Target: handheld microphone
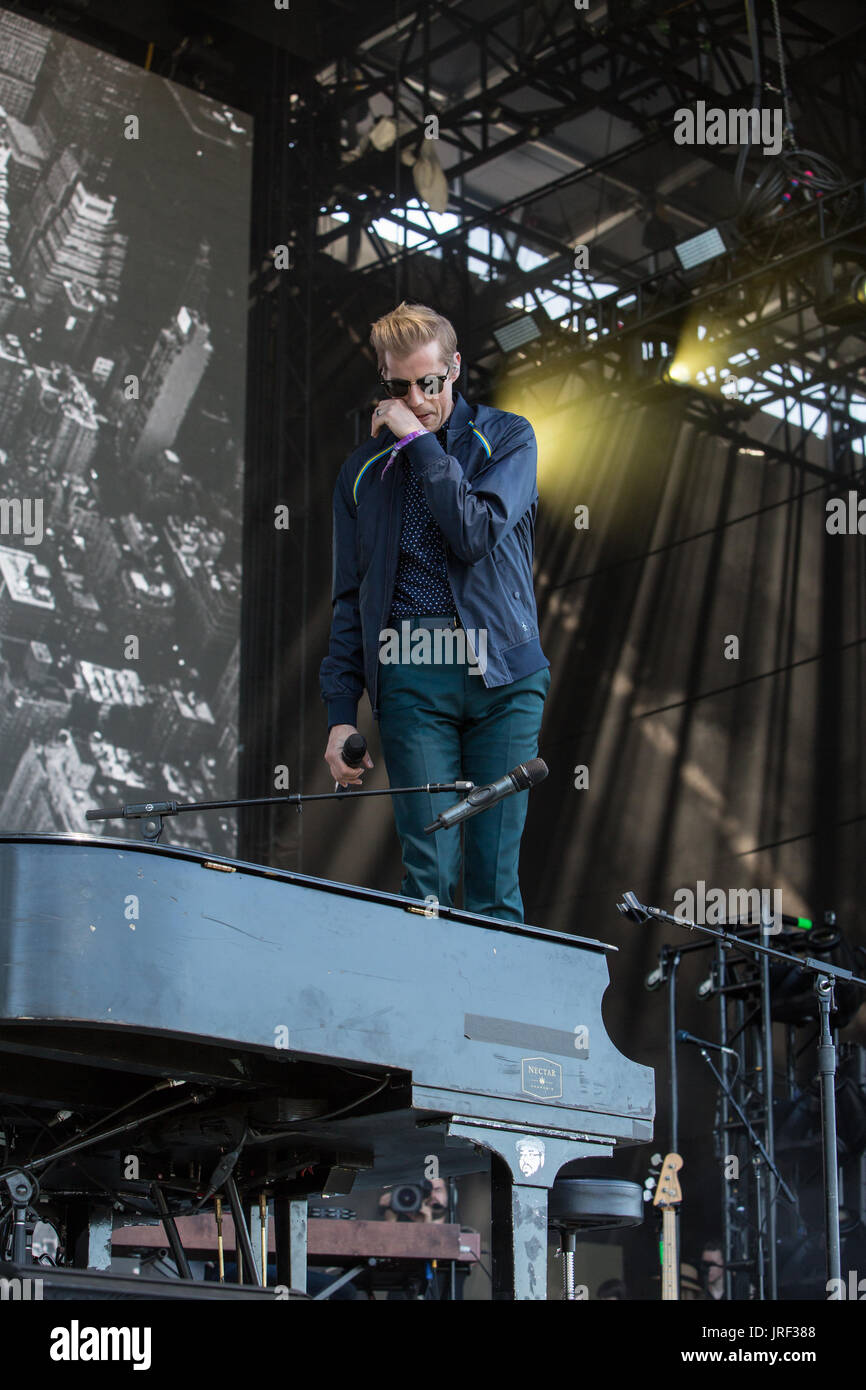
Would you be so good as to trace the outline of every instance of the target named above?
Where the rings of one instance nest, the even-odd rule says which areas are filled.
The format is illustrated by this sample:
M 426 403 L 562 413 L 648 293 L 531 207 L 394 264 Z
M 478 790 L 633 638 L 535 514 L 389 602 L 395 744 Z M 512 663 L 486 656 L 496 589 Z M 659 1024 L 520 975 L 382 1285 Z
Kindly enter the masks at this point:
M 738 1055 L 734 1049 L 717 1043 L 708 1041 L 697 1037 L 685 1030 L 681 1029 L 676 1031 L 676 1040 L 679 1042 L 689 1043 L 727 1053 L 735 1057 Z
M 354 768 L 362 765 L 367 748 L 366 739 L 361 733 L 355 732 L 346 739 L 341 750 L 341 758 L 346 765 Z M 335 790 L 339 793 L 349 793 L 352 789 L 347 786 L 341 786 L 339 782 L 335 782 Z
M 548 768 L 542 759 L 536 758 L 521 764 L 493 783 L 474 788 L 465 799 L 441 812 L 434 823 L 425 828 L 425 834 L 430 834 L 440 829 L 449 828 L 486 809 L 512 793 L 529 789 L 548 776 Z
M 344 743 L 341 752 L 342 761 L 349 767 L 357 767 L 362 764 L 367 748 L 366 739 L 362 734 L 355 732 L 348 737 Z

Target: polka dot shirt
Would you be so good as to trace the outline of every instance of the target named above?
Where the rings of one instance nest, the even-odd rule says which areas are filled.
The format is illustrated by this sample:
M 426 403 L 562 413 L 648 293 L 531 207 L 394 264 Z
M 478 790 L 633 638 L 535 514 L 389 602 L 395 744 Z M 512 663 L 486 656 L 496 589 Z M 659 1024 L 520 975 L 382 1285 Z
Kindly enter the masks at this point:
M 444 537 L 427 504 L 422 481 L 416 475 L 406 459 L 400 552 L 391 611 L 393 618 L 429 615 L 456 615 L 456 608 L 447 576 Z M 436 433 L 440 446 L 445 447 L 445 428 Z

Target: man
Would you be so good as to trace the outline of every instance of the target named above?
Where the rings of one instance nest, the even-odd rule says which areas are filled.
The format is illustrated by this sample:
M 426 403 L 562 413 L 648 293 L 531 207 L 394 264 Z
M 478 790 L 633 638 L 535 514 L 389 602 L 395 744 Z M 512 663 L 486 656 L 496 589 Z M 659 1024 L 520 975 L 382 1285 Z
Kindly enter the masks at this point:
M 628 1293 L 626 1284 L 622 1280 L 616 1279 L 608 1279 L 599 1286 L 596 1297 L 598 1300 L 607 1301 L 628 1301 Z
M 342 762 L 343 745 L 356 728 L 358 702 L 366 686 L 378 727 L 391 786 L 467 780 L 483 786 L 536 755 L 544 701 L 550 684 L 549 664 L 540 647 L 532 574 L 537 497 L 535 436 L 529 422 L 519 416 L 483 406 L 472 408 L 455 388 L 461 361 L 452 324 L 431 308 L 403 303 L 372 325 L 371 341 L 379 364 L 381 400 L 372 415 L 371 436 L 343 464 L 334 493 L 333 617 L 328 655 L 321 667 L 321 691 L 328 710 L 329 737 L 324 760 L 340 785 L 357 785 L 373 763 L 368 753 L 359 769 Z M 465 822 L 464 909 L 520 922 L 524 911 L 518 881 L 519 848 L 527 809 L 527 793 L 515 793 Z M 418 794 L 394 797 L 395 820 L 403 855 L 402 894 L 452 906 L 461 873 L 459 828 L 424 835 L 424 827 L 458 796 Z
M 702 1279 L 708 1297 L 714 1300 L 721 1300 L 725 1298 L 724 1286 L 725 1262 L 720 1240 L 711 1239 L 705 1243 L 700 1256 L 700 1264 Z
M 422 1224 L 443 1224 L 448 1218 L 448 1189 L 444 1179 L 425 1180 L 424 1186 L 428 1189 L 417 1210 L 410 1213 L 396 1213 L 391 1206 L 391 1191 L 387 1191 L 379 1198 L 379 1213 L 386 1221 Z M 423 1279 L 413 1272 L 412 1265 L 405 1266 L 404 1289 L 391 1290 L 388 1294 L 388 1301 L 404 1301 L 410 1298 L 445 1301 L 451 1297 L 451 1284 L 445 1264 L 437 1266 L 437 1261 L 426 1261 Z M 464 1264 L 455 1269 L 454 1296 L 462 1301 L 464 1280 L 470 1269 Z
M 397 1213 L 391 1207 L 391 1191 L 387 1190 L 379 1198 L 380 1215 L 387 1221 L 399 1221 L 421 1223 L 444 1223 L 448 1213 L 448 1191 L 445 1179 L 426 1180 L 425 1186 L 427 1190 L 418 1209 L 410 1213 Z

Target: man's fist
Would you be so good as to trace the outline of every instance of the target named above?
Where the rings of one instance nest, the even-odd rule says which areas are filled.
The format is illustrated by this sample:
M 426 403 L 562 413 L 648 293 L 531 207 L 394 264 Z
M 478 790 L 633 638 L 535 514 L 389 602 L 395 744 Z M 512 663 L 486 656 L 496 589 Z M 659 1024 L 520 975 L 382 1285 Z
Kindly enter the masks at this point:
M 374 438 L 386 427 L 399 439 L 411 432 L 424 428 L 418 418 L 402 399 L 390 398 L 380 402 L 374 410 L 371 421 L 371 433 Z
M 324 757 L 326 762 L 335 781 L 343 786 L 361 784 L 364 769 L 372 769 L 374 765 L 369 753 L 365 753 L 362 766 L 351 767 L 344 763 L 342 757 L 342 749 L 350 735 L 359 732 L 353 725 L 336 725 L 331 728 Z

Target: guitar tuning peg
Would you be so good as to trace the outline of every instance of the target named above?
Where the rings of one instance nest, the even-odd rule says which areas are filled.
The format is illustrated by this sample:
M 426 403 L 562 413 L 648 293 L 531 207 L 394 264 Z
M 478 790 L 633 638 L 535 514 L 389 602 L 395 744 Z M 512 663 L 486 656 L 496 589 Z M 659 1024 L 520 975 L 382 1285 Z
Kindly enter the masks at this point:
M 655 1187 L 658 1179 L 654 1176 L 649 1176 L 644 1183 L 644 1188 L 651 1192 Z

